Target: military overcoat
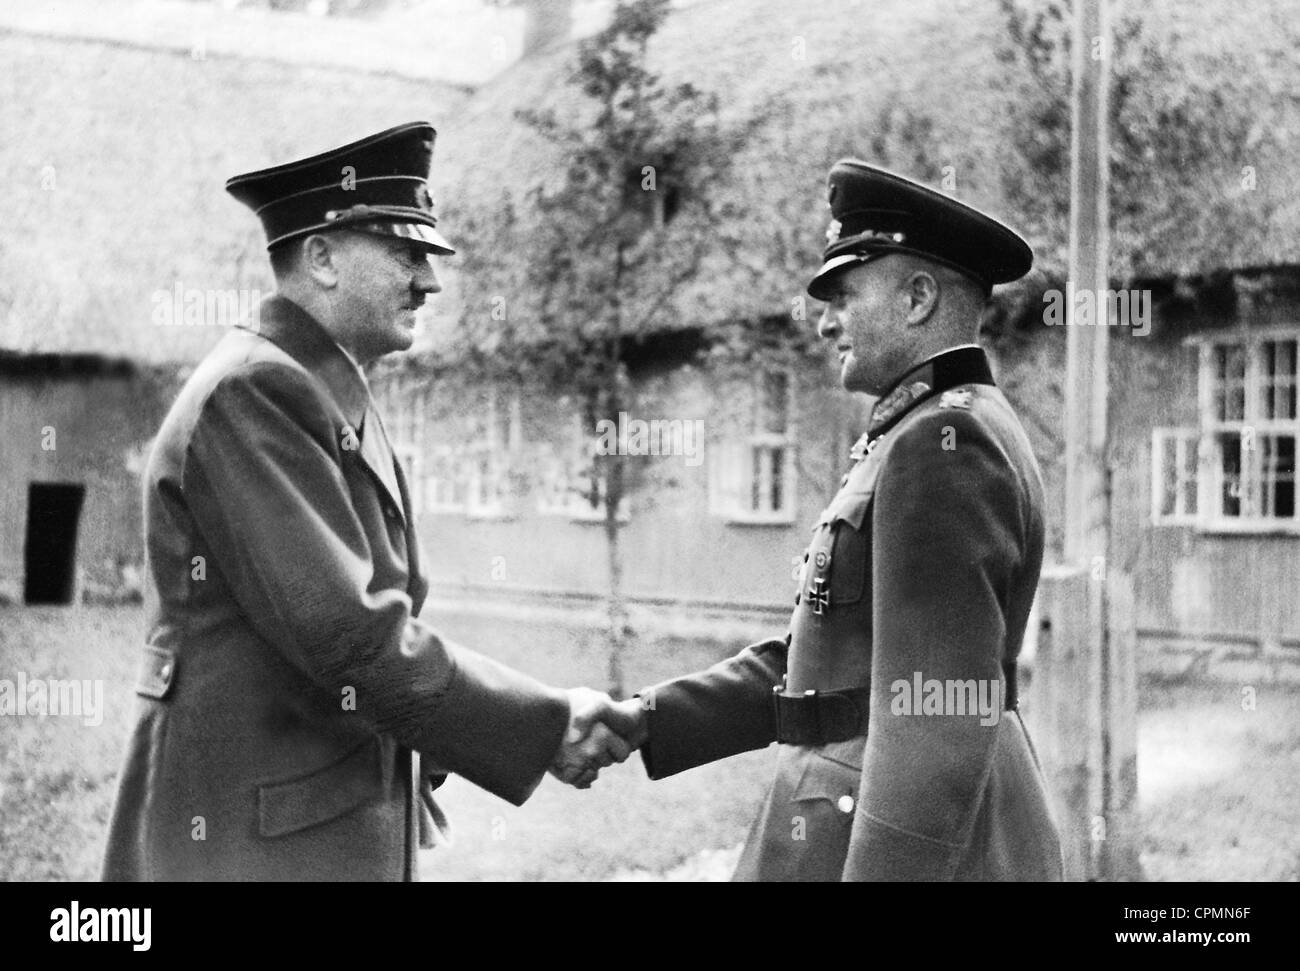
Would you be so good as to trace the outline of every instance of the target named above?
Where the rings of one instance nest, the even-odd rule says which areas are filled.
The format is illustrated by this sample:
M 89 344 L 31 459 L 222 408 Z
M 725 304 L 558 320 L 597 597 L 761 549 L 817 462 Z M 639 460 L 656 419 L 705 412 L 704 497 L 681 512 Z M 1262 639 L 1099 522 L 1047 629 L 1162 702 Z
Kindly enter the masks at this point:
M 528 798 L 553 758 L 569 719 L 566 695 L 446 640 L 417 617 L 426 594 L 409 495 L 361 373 L 319 324 L 294 303 L 277 295 L 262 304 L 256 328 L 233 328 L 190 377 L 161 428 L 143 482 L 147 557 L 146 630 L 136 691 L 138 698 L 107 841 L 103 875 L 108 880 L 233 879 L 399 880 L 412 878 L 422 814 L 431 804 L 430 783 L 454 772 L 516 805 Z
M 709 670 L 643 691 L 651 730 L 642 755 L 651 778 L 661 778 L 735 753 L 767 746 L 779 737 L 773 690 L 797 700 L 805 693 L 858 690 L 857 733 L 825 744 L 780 744 L 774 782 L 744 848 L 736 880 L 1056 880 L 1062 876 L 1061 849 L 1037 762 L 1018 712 L 1003 710 L 1039 576 L 1044 544 L 1043 493 L 1040 474 L 1027 437 L 1005 398 L 993 384 L 982 350 L 970 345 L 938 356 L 906 377 L 877 404 L 857 462 L 816 524 L 799 579 L 798 597 L 788 636 L 756 644 Z

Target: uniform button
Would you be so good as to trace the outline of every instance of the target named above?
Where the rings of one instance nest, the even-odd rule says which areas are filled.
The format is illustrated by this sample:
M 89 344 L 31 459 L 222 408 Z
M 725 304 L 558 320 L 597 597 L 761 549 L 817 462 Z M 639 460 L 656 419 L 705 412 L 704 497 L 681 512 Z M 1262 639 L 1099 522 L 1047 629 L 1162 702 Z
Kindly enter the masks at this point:
M 838 809 L 845 814 L 852 813 L 854 808 L 854 798 L 847 794 L 840 797 L 837 802 Z
M 171 663 L 164 663 L 159 669 L 158 673 L 159 677 L 165 680 L 171 675 Z

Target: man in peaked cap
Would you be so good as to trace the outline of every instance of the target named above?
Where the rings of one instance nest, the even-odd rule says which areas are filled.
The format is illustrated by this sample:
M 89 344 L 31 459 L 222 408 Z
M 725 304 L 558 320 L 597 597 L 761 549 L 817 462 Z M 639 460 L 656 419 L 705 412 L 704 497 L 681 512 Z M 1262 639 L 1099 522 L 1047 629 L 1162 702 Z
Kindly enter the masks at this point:
M 976 343 L 979 320 L 993 285 L 1017 279 L 1030 269 L 1033 254 L 1022 239 L 996 220 L 943 194 L 859 161 L 845 159 L 830 169 L 828 246 L 807 291 L 827 304 L 818 333 L 837 347 L 843 387 L 878 399 L 839 492 L 819 518 L 805 556 L 788 635 L 756 644 L 713 668 L 642 691 L 642 727 L 635 737 L 650 777 L 658 779 L 742 751 L 779 743 L 776 777 L 741 857 L 737 880 L 1056 880 L 1062 878 L 1062 855 L 1038 764 L 1017 711 L 1016 662 L 1040 571 L 1044 542 L 1043 489 L 1030 444 Z
M 136 686 L 138 705 L 113 812 L 103 871 L 104 879 L 414 879 L 419 836 L 432 837 L 437 813 L 430 789 L 453 771 L 517 806 L 529 797 L 548 768 L 574 784 L 588 785 L 598 768 L 630 752 L 615 730 L 636 727 L 604 695 L 585 689 L 557 690 L 446 640 L 417 617 L 427 592 L 406 482 L 371 398 L 362 365 L 411 344 L 415 310 L 440 287 L 429 257 L 453 252 L 437 228 L 426 183 L 435 134 L 430 125 L 413 122 L 305 160 L 231 178 L 227 189 L 259 216 L 267 236 L 278 291 L 261 306 L 258 325 L 229 332 L 186 383 L 159 433 L 144 475 L 148 630 Z

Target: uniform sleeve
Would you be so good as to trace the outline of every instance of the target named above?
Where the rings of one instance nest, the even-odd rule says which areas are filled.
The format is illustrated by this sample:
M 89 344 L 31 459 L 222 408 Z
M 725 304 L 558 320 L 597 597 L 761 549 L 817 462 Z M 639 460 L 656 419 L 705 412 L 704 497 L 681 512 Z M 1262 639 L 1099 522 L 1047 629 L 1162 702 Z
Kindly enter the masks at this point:
M 1001 659 L 1005 633 L 1003 605 L 1009 581 L 1024 548 L 1023 498 L 1014 470 L 1002 450 L 969 412 L 945 409 L 925 415 L 896 441 L 877 486 L 872 525 L 874 540 L 872 697 L 860 792 L 844 880 L 944 880 L 952 877 L 967 844 L 990 771 L 998 724 L 978 714 L 905 711 L 901 700 L 919 681 L 951 684 L 972 681 L 1002 717 Z
M 339 698 L 344 687 L 354 688 L 358 717 L 421 753 L 442 771 L 455 772 L 512 803 L 521 804 L 537 786 L 555 754 L 568 721 L 568 698 L 561 692 L 472 651 L 449 643 L 413 615 L 406 591 L 380 586 L 375 578 L 368 540 L 343 474 L 339 430 L 309 377 L 289 367 L 264 363 L 244 367 L 223 379 L 207 397 L 189 443 L 182 482 L 187 506 L 245 617 L 260 635 L 317 684 Z
M 787 639 L 773 639 L 754 644 L 728 659 L 704 671 L 657 685 L 640 693 L 648 710 L 649 736 L 640 751 L 650 779 L 660 779 L 694 767 L 771 744 L 776 737 L 772 700 L 772 687 L 780 682 L 786 668 Z

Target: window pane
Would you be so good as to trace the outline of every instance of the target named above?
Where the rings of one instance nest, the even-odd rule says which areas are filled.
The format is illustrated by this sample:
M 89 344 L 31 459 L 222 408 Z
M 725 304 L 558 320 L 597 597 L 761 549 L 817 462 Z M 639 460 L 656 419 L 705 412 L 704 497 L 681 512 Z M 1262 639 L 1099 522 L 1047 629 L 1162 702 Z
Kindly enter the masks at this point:
M 1238 421 L 1244 419 L 1245 407 L 1245 348 L 1241 345 L 1217 345 L 1214 350 L 1215 364 L 1213 371 L 1215 379 L 1214 400 L 1216 419 L 1223 421 Z
M 1259 382 L 1262 410 L 1263 418 L 1273 418 L 1275 409 L 1276 353 L 1277 346 L 1275 342 L 1262 342 L 1260 350 L 1261 373 Z
M 1278 418 L 1293 419 L 1297 418 L 1296 403 L 1296 384 L 1297 340 L 1279 341 L 1278 366 L 1279 387 L 1278 404 Z
M 1197 514 L 1197 475 L 1198 471 L 1197 450 L 1197 439 L 1189 437 L 1184 439 L 1182 443 L 1184 447 L 1181 476 L 1183 499 L 1183 513 L 1193 516 Z
M 1225 419 L 1232 421 L 1239 421 L 1244 419 L 1245 403 L 1245 389 L 1243 384 L 1228 387 L 1227 394 L 1226 410 Z
M 1263 440 L 1263 467 L 1262 471 L 1263 503 L 1263 515 L 1289 519 L 1295 516 L 1295 436 L 1265 436 Z
M 1165 516 L 1175 515 L 1178 490 L 1177 439 L 1165 436 L 1161 442 L 1161 453 L 1159 457 L 1161 465 L 1160 515 Z
M 1241 438 L 1236 432 L 1218 434 L 1217 440 L 1220 457 L 1220 466 L 1222 486 L 1220 499 L 1222 514 L 1229 517 L 1239 517 L 1241 513 Z
M 1296 340 L 1282 340 L 1264 342 L 1261 348 L 1261 358 L 1263 370 L 1260 383 L 1262 411 L 1265 418 L 1288 420 L 1296 418 Z
M 771 453 L 771 471 L 770 502 L 769 511 L 775 512 L 781 509 L 783 504 L 782 490 L 784 469 L 784 449 L 774 448 Z
M 751 511 L 758 512 L 767 512 L 771 493 L 772 459 L 771 449 L 763 446 L 755 446 L 753 450 L 753 467 L 751 503 Z
M 789 382 L 787 374 L 783 372 L 771 372 L 764 375 L 762 385 L 758 431 L 785 435 L 788 425 L 788 400 Z

